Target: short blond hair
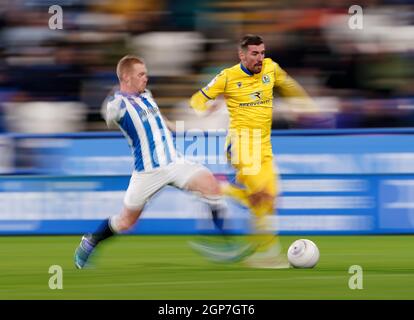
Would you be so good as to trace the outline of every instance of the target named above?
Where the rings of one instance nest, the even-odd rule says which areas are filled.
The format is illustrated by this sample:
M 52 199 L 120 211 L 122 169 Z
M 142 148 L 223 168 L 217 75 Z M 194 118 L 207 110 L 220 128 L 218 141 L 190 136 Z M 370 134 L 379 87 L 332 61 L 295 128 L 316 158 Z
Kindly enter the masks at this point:
M 134 64 L 145 64 L 143 60 L 140 57 L 132 55 L 127 55 L 122 58 L 119 61 L 117 65 L 116 71 L 119 81 L 122 81 L 124 76 L 125 72 L 129 71 Z

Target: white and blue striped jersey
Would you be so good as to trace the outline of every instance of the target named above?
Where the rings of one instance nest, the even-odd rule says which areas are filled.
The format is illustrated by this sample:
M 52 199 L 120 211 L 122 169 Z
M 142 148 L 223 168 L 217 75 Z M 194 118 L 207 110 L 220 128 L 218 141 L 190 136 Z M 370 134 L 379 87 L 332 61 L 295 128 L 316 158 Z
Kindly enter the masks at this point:
M 166 165 L 172 162 L 176 159 L 176 151 L 173 142 L 172 135 L 165 123 L 158 107 L 149 91 L 145 90 L 142 94 L 132 95 L 117 92 L 109 98 L 107 105 L 106 119 L 108 126 L 115 124 L 120 128 L 127 140 L 133 154 L 135 170 L 139 172 L 144 171 L 149 171 Z

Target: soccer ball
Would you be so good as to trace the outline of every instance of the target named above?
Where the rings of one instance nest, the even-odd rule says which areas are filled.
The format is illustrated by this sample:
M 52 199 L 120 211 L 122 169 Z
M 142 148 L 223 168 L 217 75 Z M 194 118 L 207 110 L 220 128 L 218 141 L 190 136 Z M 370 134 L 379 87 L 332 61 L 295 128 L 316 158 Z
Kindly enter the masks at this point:
M 315 243 L 310 240 L 306 239 L 299 239 L 292 243 L 288 250 L 288 260 L 291 265 L 296 268 L 312 268 L 318 263 L 320 255 L 319 250 Z

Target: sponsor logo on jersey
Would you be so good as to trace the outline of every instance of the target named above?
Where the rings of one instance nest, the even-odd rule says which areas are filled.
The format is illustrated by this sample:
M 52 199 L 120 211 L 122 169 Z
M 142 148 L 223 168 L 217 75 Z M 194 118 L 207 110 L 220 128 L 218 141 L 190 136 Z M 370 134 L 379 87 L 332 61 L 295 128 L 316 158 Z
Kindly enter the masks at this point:
M 251 94 L 250 93 L 250 97 L 254 100 L 260 100 L 262 96 L 262 92 L 258 91 L 256 92 L 255 92 Z
M 242 107 L 250 107 L 261 106 L 265 106 L 271 102 L 271 99 L 266 99 L 268 100 L 261 100 L 253 102 L 247 103 L 240 103 L 239 106 Z

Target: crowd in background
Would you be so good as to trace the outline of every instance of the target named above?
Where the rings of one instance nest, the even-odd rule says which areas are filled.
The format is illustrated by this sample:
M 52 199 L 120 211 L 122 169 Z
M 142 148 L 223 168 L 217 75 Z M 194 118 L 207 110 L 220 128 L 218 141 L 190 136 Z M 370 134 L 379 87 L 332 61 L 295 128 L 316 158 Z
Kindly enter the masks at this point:
M 320 107 L 322 113 L 330 116 L 329 126 L 339 128 L 390 127 L 410 127 L 414 125 L 414 6 L 410 0 L 385 0 L 359 1 L 363 11 L 363 29 L 350 29 L 348 22 L 351 16 L 347 11 L 353 3 L 343 0 L 326 1 L 314 0 L 276 1 L 170 0 L 148 1 L 124 0 L 1 0 L 0 6 L 0 132 L 61 132 L 107 130 L 101 116 L 102 102 L 117 83 L 115 68 L 118 59 L 128 53 L 143 56 L 150 74 L 149 86 L 163 113 L 171 120 L 185 120 L 189 126 L 226 126 L 222 122 L 214 120 L 225 116 L 222 110 L 206 119 L 197 120 L 188 103 L 189 97 L 223 68 L 238 63 L 237 48 L 238 39 L 247 32 L 262 35 L 266 44 L 266 55 L 276 61 L 293 77 L 302 84 Z M 301 121 L 303 111 L 276 99 L 273 128 L 278 129 L 325 127 L 325 122 Z M 63 29 L 51 30 L 49 24 L 51 5 L 60 5 L 63 10 Z

